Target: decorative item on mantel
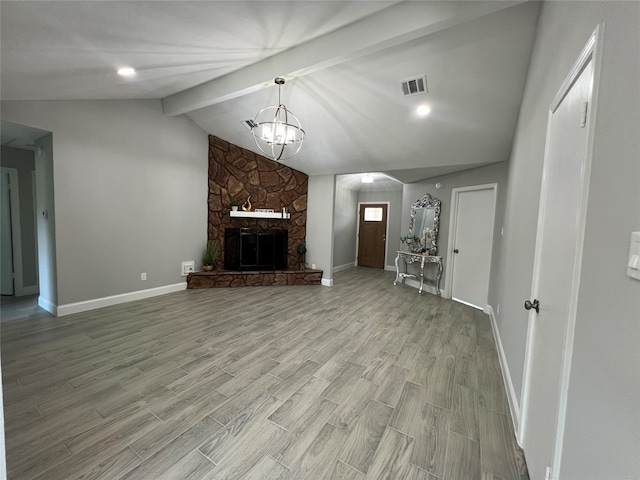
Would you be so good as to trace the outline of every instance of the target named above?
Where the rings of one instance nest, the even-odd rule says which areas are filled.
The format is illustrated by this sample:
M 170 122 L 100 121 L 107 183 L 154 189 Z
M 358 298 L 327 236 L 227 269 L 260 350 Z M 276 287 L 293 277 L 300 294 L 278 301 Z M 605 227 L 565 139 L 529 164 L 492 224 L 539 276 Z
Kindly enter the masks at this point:
M 209 240 L 203 250 L 202 255 L 203 271 L 212 271 L 216 261 L 219 255 L 219 247 L 217 242 L 213 240 Z
M 242 208 L 243 211 L 247 212 L 251 211 L 252 205 L 250 201 L 251 197 L 251 195 L 250 194 L 245 203 L 243 203 Z
M 230 202 L 231 210 L 233 211 L 237 211 L 240 205 L 240 203 L 237 199 L 233 198 L 229 200 L 231 201 Z
M 297 248 L 297 252 L 300 256 L 300 270 L 304 270 L 306 269 L 305 260 L 305 255 L 307 251 L 306 246 L 305 244 L 299 244 Z

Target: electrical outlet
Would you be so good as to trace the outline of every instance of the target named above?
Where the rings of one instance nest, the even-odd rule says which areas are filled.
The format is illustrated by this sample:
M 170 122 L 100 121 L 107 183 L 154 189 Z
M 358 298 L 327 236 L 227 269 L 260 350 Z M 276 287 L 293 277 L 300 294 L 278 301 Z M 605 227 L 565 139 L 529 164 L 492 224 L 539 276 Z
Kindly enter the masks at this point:
M 190 273 L 194 272 L 195 266 L 195 262 L 193 261 L 186 261 L 181 263 L 181 276 L 186 276 Z
M 141 273 L 140 277 L 141 281 L 145 281 L 147 280 L 147 276 L 146 272 L 142 272 L 144 273 Z

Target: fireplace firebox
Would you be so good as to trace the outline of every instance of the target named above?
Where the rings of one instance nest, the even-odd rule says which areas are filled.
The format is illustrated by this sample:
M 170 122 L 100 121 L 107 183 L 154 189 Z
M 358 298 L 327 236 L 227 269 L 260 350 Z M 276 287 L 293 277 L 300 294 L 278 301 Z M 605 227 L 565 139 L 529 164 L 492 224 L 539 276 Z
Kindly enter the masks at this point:
M 225 228 L 225 237 L 224 266 L 226 270 L 242 271 L 281 270 L 287 270 L 288 248 L 288 231 L 284 229 L 233 228 Z

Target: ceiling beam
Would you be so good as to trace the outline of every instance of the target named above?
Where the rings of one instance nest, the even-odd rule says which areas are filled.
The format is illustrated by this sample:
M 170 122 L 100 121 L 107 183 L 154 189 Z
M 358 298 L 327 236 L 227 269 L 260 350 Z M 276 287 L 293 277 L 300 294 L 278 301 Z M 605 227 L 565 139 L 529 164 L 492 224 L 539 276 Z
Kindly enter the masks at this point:
M 164 114 L 170 116 L 179 115 L 245 95 L 273 85 L 273 78 L 280 76 L 294 78 L 306 75 L 353 59 L 368 54 L 426 36 L 524 2 L 524 0 L 500 1 L 442 1 L 430 2 L 414 1 L 402 2 L 323 36 L 282 52 L 223 76 L 162 99 Z

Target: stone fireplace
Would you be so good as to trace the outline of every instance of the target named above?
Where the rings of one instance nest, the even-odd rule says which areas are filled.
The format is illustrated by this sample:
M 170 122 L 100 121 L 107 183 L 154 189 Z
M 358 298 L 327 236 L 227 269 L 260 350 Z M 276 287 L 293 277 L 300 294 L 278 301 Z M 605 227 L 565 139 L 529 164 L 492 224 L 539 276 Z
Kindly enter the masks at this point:
M 306 229 L 308 176 L 301 172 L 229 143 L 215 136 L 209 136 L 208 209 L 208 239 L 217 241 L 221 251 L 213 272 L 196 272 L 189 274 L 187 281 L 188 288 L 231 287 L 269 285 L 321 285 L 322 270 L 300 269 L 300 258 L 297 252 L 298 246 L 305 243 Z M 288 208 L 289 216 L 274 215 L 270 218 L 248 212 L 234 216 L 230 214 L 232 198 L 245 203 L 250 195 L 253 213 L 256 209 L 282 212 L 283 207 Z M 239 243 L 227 243 L 225 238 L 227 230 L 237 236 L 246 233 L 248 243 L 244 251 L 238 249 Z M 282 233 L 277 234 L 263 232 L 286 232 L 286 242 L 282 238 Z M 240 254 L 243 258 L 240 264 Z
M 224 266 L 225 252 L 225 230 L 229 228 L 249 228 L 265 230 L 287 230 L 288 235 L 287 248 L 287 264 L 290 268 L 299 265 L 298 246 L 305 243 L 306 229 L 308 175 L 239 147 L 214 136 L 209 136 L 208 239 L 217 241 L 221 249 L 221 254 L 215 269 L 220 269 Z M 261 209 L 270 209 L 280 213 L 284 206 L 290 213 L 289 219 L 239 218 L 230 216 L 230 201 L 235 198 L 241 203 L 245 202 L 251 195 L 252 210 Z

